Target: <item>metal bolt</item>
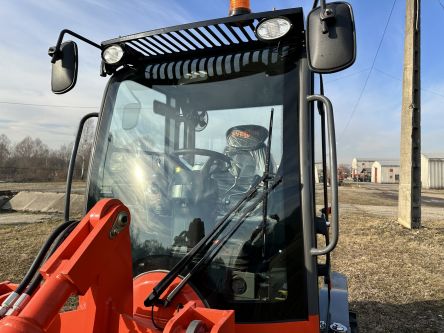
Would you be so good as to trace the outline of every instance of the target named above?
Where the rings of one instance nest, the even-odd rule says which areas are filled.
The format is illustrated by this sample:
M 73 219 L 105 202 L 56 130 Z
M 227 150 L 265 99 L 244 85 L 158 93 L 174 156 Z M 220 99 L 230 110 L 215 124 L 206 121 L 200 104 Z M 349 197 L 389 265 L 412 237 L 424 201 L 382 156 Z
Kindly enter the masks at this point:
M 336 332 L 346 333 L 348 331 L 347 327 L 340 323 L 333 322 L 330 326 L 331 331 Z
M 120 212 L 117 216 L 115 221 L 110 231 L 109 237 L 112 239 L 116 237 L 127 225 L 129 222 L 128 216 L 127 212 Z
M 325 9 L 324 14 L 325 16 L 329 16 L 333 14 L 333 12 L 330 8 L 326 8 L 328 9 Z

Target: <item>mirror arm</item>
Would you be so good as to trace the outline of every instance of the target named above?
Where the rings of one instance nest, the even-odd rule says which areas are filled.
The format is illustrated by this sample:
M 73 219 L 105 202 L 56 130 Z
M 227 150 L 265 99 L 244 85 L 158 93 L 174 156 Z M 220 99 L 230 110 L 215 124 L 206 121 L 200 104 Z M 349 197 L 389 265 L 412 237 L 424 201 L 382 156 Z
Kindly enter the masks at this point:
M 66 29 L 65 29 L 60 32 L 59 37 L 57 43 L 55 47 L 50 47 L 48 51 L 48 55 L 52 57 L 51 62 L 51 63 L 55 63 L 59 58 L 60 60 L 61 52 L 60 48 L 65 34 L 69 34 L 81 40 L 86 43 L 91 45 L 101 50 L 102 50 L 101 46 L 90 40 L 70 30 Z

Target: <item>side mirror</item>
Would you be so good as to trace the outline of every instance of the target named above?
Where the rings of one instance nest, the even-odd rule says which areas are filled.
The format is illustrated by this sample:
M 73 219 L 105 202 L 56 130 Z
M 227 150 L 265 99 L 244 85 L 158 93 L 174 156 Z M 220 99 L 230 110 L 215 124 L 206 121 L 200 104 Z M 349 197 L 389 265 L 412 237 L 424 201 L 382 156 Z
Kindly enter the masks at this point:
M 58 51 L 54 48 L 50 48 L 49 55 L 52 56 L 56 53 L 55 62 L 52 63 L 51 90 L 56 94 L 63 94 L 69 91 L 75 86 L 77 78 L 78 68 L 78 52 L 76 43 L 73 41 L 68 41 L 60 44 L 60 50 Z
M 307 21 L 307 30 L 306 34 L 307 42 L 308 63 L 311 70 L 318 73 L 332 73 L 340 71 L 349 67 L 353 64 L 356 58 L 356 47 L 355 26 L 352 8 L 348 3 L 342 2 L 326 3 L 324 10 L 320 6 L 309 13 Z
M 138 103 L 131 103 L 124 106 L 122 117 L 122 127 L 124 130 L 128 130 L 132 129 L 138 124 L 140 112 L 141 110 L 141 105 Z

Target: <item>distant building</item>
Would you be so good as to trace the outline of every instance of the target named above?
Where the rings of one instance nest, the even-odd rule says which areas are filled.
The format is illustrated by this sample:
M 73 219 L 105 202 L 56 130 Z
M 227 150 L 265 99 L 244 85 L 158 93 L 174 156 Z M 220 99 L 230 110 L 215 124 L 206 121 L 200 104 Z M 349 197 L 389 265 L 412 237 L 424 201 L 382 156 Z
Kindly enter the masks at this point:
M 351 176 L 353 180 L 358 181 L 365 181 L 369 182 L 371 179 L 371 170 L 373 163 L 378 159 L 374 158 L 354 158 L 352 161 L 351 172 Z
M 371 170 L 371 182 L 378 183 L 399 183 L 400 166 L 400 162 L 397 160 L 378 160 L 373 163 Z
M 439 154 L 421 154 L 421 176 L 422 188 L 429 189 L 444 189 L 444 152 Z

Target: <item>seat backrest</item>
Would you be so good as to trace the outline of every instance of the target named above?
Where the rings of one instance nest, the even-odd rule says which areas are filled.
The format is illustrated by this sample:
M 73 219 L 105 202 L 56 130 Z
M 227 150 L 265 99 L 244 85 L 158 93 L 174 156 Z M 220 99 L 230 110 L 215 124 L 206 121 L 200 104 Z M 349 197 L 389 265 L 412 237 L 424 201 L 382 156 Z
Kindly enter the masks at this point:
M 236 162 L 236 163 L 240 168 L 240 177 L 252 177 L 255 175 L 262 175 L 265 170 L 267 146 L 264 143 L 268 136 L 268 130 L 261 126 L 255 125 L 240 125 L 230 128 L 226 133 L 227 146 L 225 148 L 224 153 Z

